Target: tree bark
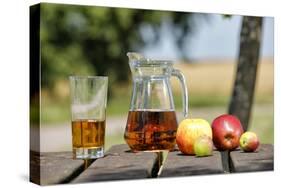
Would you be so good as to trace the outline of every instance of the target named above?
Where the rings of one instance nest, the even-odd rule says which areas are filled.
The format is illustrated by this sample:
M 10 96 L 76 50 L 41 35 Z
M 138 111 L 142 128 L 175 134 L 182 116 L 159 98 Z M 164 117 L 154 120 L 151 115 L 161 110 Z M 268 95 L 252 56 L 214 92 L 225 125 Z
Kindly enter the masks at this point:
M 248 129 L 251 112 L 254 95 L 255 86 L 256 80 L 256 76 L 258 68 L 259 55 L 260 51 L 260 46 L 262 30 L 262 17 L 254 17 L 244 16 L 243 18 L 241 30 L 240 35 L 240 47 L 238 60 L 237 65 L 236 77 L 235 81 L 231 100 L 229 106 L 228 113 L 237 116 L 240 120 L 243 126 L 244 130 Z

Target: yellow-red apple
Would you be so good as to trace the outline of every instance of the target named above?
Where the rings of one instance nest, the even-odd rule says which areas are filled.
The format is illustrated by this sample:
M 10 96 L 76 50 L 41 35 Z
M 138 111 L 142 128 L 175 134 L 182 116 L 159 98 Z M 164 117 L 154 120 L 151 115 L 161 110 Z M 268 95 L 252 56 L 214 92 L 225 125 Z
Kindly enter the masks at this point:
M 177 132 L 176 137 L 176 142 L 180 151 L 185 154 L 190 154 L 190 155 L 194 154 L 194 143 L 197 138 L 204 135 L 209 136 L 212 140 L 212 130 L 210 125 L 206 120 L 202 119 L 184 119 L 184 120 L 180 122 Z

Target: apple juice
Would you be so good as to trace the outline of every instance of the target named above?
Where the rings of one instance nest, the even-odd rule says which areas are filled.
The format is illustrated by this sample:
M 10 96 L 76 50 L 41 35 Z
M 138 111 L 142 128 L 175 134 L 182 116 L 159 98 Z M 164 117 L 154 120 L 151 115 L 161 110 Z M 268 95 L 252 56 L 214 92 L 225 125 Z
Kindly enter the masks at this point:
M 78 120 L 72 121 L 72 141 L 73 149 L 86 148 L 90 149 L 95 148 L 102 147 L 104 146 L 105 128 L 105 120 L 101 121 L 102 120 L 91 120 L 85 119 L 87 120 Z
M 124 136 L 125 139 L 130 148 L 134 151 L 147 151 L 168 150 L 173 150 L 175 145 L 176 134 L 177 128 L 177 124 L 176 115 L 174 111 L 158 111 L 140 110 L 135 111 L 129 111 L 126 128 Z

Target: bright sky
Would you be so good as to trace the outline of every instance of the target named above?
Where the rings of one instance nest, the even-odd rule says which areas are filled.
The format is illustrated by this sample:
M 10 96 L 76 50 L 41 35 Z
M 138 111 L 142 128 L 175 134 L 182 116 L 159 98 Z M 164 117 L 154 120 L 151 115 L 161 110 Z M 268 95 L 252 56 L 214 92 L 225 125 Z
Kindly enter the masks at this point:
M 239 41 L 240 29 L 241 25 L 242 17 L 238 15 L 237 16 L 233 16 L 229 19 L 224 19 L 221 15 L 217 14 L 210 14 L 210 17 L 208 21 L 201 19 L 197 19 L 197 26 L 195 31 L 190 38 L 187 44 L 188 57 L 194 59 L 217 58 L 234 58 L 238 55 Z M 171 59 L 178 59 L 177 49 L 173 45 L 171 42 L 171 37 L 172 33 L 164 26 L 162 30 L 163 34 L 163 38 L 158 45 L 149 47 L 143 51 L 144 55 L 152 58 Z M 264 19 L 262 43 L 261 52 L 261 56 L 273 56 L 274 52 L 274 19 L 270 17 L 265 17 Z

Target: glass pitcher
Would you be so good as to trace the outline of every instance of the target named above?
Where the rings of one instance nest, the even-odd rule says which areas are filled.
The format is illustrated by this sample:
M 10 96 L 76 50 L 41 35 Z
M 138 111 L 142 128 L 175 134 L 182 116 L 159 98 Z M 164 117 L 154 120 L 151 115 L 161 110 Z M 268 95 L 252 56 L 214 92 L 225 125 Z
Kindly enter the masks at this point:
M 184 117 L 187 117 L 188 109 L 188 93 L 184 75 L 178 70 L 173 68 L 171 61 L 154 60 L 146 59 L 138 53 L 131 53 L 127 53 L 133 78 L 133 88 L 128 116 L 127 123 L 124 135 L 125 140 L 133 152 L 134 151 L 150 151 L 173 150 L 175 145 L 175 141 L 177 128 L 177 121 L 170 80 L 171 76 L 174 76 L 178 78 L 181 84 L 183 96 L 183 109 Z

